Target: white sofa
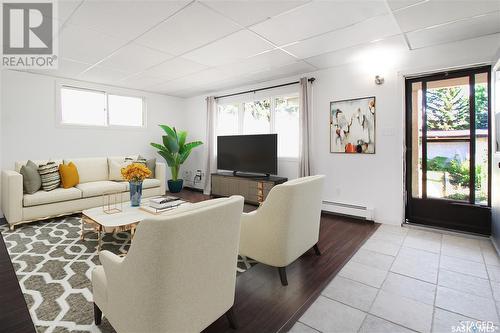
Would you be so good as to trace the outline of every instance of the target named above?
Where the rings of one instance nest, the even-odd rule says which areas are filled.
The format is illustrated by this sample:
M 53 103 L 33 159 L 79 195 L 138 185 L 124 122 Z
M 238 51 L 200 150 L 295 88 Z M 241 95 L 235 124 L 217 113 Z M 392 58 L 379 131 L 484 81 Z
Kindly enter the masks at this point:
M 240 245 L 240 255 L 249 257 L 267 265 L 278 267 L 282 284 L 287 286 L 286 267 L 310 249 L 314 248 L 316 254 L 321 255 L 318 246 L 323 186 L 325 176 L 317 175 L 295 179 L 273 187 L 262 205 L 255 211 L 242 214 Z
M 32 194 L 23 194 L 23 177 L 19 172 L 21 168 L 28 161 L 19 161 L 15 163 L 15 170 L 3 170 L 1 178 L 2 198 L 2 211 L 12 230 L 15 225 L 48 218 L 80 212 L 85 209 L 97 207 L 103 204 L 102 194 L 110 192 L 122 192 L 122 201 L 129 201 L 129 183 L 124 181 L 109 181 L 109 170 L 108 161 L 115 160 L 124 160 L 124 157 L 96 157 L 94 158 L 79 158 L 59 160 L 52 160 L 58 164 L 73 162 L 78 170 L 80 182 L 77 186 L 67 189 L 60 187 L 49 192 L 41 190 Z M 164 194 L 166 181 L 166 164 L 156 162 L 155 179 L 146 179 L 143 184 L 143 197 L 149 197 Z M 47 161 L 33 161 L 38 165 L 47 163 Z
M 231 196 L 202 202 L 179 208 L 164 215 L 143 220 L 138 226 L 127 257 L 120 257 L 108 251 L 101 251 L 99 256 L 102 266 L 97 266 L 92 272 L 95 323 L 99 326 L 103 314 L 118 333 L 129 333 L 144 332 L 153 333 L 184 332 L 200 332 L 225 313 L 231 326 L 237 328 L 232 308 L 235 296 L 236 270 L 241 216 L 243 209 L 243 196 Z

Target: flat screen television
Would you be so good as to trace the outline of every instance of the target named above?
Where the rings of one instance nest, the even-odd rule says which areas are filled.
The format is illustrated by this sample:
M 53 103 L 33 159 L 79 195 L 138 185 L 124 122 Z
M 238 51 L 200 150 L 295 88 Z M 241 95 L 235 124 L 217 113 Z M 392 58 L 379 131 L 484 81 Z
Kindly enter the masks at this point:
M 260 174 L 277 174 L 278 170 L 277 159 L 277 134 L 260 134 L 256 135 L 243 135 L 217 136 L 217 168 L 221 170 L 229 170 L 235 172 L 242 172 Z

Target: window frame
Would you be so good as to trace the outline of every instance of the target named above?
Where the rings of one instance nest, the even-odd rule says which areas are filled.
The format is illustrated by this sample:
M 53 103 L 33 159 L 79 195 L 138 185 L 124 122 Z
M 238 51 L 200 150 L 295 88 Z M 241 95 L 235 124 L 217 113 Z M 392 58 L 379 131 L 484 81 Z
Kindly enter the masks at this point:
M 291 92 L 281 92 L 277 94 L 267 95 L 263 95 L 253 96 L 249 98 L 245 98 L 237 100 L 229 100 L 226 102 L 218 103 L 218 106 L 231 105 L 238 105 L 238 131 L 233 135 L 246 135 L 243 133 L 244 125 L 244 115 L 245 109 L 244 104 L 266 99 L 270 99 L 270 130 L 268 134 L 276 134 L 276 99 L 286 97 L 299 98 L 299 91 L 295 91 Z M 299 156 L 294 157 L 290 156 L 279 156 L 278 154 L 278 159 L 285 162 L 295 162 L 299 161 Z M 216 137 L 218 134 L 216 132 Z
M 64 81 L 56 81 L 56 92 L 55 96 L 56 110 L 56 127 L 63 128 L 104 129 L 115 129 L 121 130 L 125 129 L 130 130 L 143 130 L 147 129 L 147 100 L 145 96 L 131 92 L 127 90 L 118 88 L 92 84 L 83 84 L 80 82 L 68 81 Z M 106 123 L 103 125 L 93 125 L 69 123 L 63 123 L 62 118 L 62 102 L 61 98 L 62 96 L 61 92 L 63 88 L 67 88 L 77 90 L 104 93 L 105 99 L 104 110 Z M 109 109 L 109 95 L 139 98 L 142 100 L 142 124 L 137 126 L 129 125 L 116 125 L 110 124 Z

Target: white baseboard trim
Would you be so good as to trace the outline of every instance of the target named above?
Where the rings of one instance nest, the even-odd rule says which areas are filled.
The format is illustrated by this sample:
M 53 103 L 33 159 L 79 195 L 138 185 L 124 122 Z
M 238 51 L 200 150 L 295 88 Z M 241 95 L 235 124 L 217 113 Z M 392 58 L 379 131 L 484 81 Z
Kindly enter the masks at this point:
M 363 218 L 367 220 L 374 220 L 374 209 L 364 206 L 337 202 L 324 200 L 322 202 L 322 210 L 329 212 L 358 217 Z

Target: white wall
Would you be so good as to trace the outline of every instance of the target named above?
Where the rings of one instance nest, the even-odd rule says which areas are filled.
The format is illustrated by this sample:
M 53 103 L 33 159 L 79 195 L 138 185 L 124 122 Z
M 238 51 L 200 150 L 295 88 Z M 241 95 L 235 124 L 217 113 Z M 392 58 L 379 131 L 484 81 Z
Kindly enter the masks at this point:
M 140 153 L 149 156 L 155 156 L 155 150 L 149 146 L 150 141 L 161 142 L 162 131 L 157 124 L 169 124 L 181 127 L 184 123 L 183 114 L 185 100 L 163 95 L 132 91 L 140 94 L 146 98 L 147 106 L 147 124 L 145 128 L 137 129 L 129 128 L 117 129 L 90 127 L 66 127 L 56 124 L 56 111 L 55 99 L 56 79 L 47 76 L 10 71 L 5 71 L 2 80 L 2 129 L 1 136 L 3 157 L 2 162 L 2 169 L 13 168 L 15 160 L 59 158 L 64 157 L 108 156 L 112 155 L 135 154 Z M 121 89 L 124 93 L 128 90 Z
M 166 124 L 183 127 L 184 123 L 183 113 L 185 106 L 185 99 L 124 89 L 119 90 L 125 93 L 130 92 L 136 94 L 140 94 L 146 98 L 147 106 L 147 127 L 140 129 L 79 128 L 58 126 L 56 120 L 56 79 L 47 76 L 4 70 L 2 74 L 1 106 L 2 112 L 0 119 L 0 149 L 2 169 L 13 169 L 15 160 L 60 158 L 58 157 L 81 157 L 123 155 L 139 153 L 146 157 L 154 157 L 163 160 L 148 143 L 153 142 L 161 142 L 162 131 L 157 124 Z
M 369 64 L 365 64 L 361 61 L 303 75 L 316 78 L 313 87 L 313 129 L 312 146 L 314 173 L 328 175 L 323 198 L 325 200 L 374 208 L 374 219 L 379 223 L 400 224 L 404 218 L 403 189 L 404 104 L 404 75 L 414 74 L 482 63 L 490 63 L 498 45 L 498 35 L 442 45 L 437 47 L 410 51 L 395 50 L 388 62 L 382 58 L 379 67 L 374 59 L 369 59 Z M 367 96 L 376 96 L 377 107 L 376 124 L 376 154 L 372 155 L 329 154 L 329 103 L 332 101 Z M 206 127 L 204 95 L 187 99 L 187 128 L 194 138 L 205 140 Z M 204 170 L 206 151 L 200 150 L 194 152 L 186 168 Z M 270 82 L 234 89 L 229 92 L 258 88 L 297 80 L 299 75 Z M 374 74 L 384 74 L 385 84 L 381 86 L 374 85 Z M 287 170 L 282 172 L 290 173 L 296 167 L 287 163 Z M 225 91 L 211 94 L 216 95 L 229 93 Z M 281 168 L 286 166 L 280 163 Z

